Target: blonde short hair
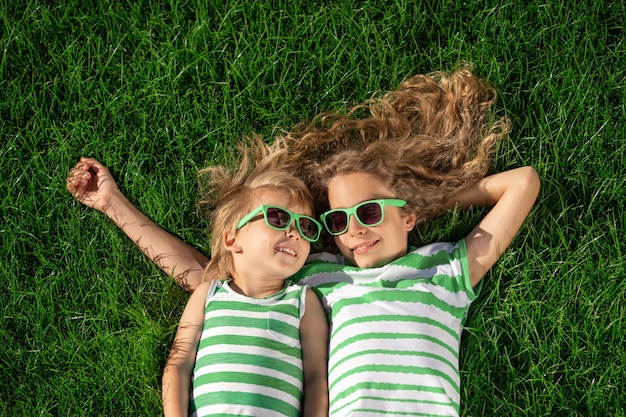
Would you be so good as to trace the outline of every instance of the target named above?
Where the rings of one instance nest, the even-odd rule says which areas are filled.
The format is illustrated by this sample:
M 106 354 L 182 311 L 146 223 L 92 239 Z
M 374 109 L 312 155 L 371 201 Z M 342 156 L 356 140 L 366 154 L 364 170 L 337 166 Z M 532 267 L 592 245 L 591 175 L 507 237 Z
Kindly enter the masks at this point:
M 269 190 L 282 190 L 296 203 L 313 210 L 313 199 L 304 182 L 292 174 L 283 169 L 285 151 L 278 146 L 269 146 L 255 135 L 252 139 L 248 139 L 244 146 L 240 147 L 243 157 L 240 165 L 235 171 L 222 166 L 213 166 L 202 169 L 198 174 L 198 180 L 200 193 L 199 210 L 208 219 L 211 237 L 211 260 L 205 271 L 204 279 L 211 278 L 225 279 L 233 277 L 234 265 L 231 253 L 225 249 L 223 235 L 228 231 L 235 233 L 239 220 L 252 210 L 255 203 L 263 192 Z

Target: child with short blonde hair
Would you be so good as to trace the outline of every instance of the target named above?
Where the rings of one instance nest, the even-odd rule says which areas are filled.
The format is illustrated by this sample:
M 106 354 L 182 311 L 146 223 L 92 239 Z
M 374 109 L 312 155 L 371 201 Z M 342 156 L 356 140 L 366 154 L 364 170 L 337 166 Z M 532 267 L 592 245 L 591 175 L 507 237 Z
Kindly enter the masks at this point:
M 277 171 L 266 163 L 255 166 L 246 158 L 238 170 L 232 173 L 221 167 L 210 167 L 201 174 L 209 177 L 208 189 L 213 190 L 202 202 L 211 208 L 213 258 L 207 269 L 210 277 L 195 290 L 184 311 L 163 375 L 163 405 L 166 416 L 184 416 L 188 411 L 195 416 L 224 415 L 327 416 L 327 321 L 319 300 L 309 287 L 288 283 L 286 279 L 302 267 L 310 251 L 310 244 L 318 239 L 322 227 L 313 217 L 311 196 L 302 181 L 286 173 Z

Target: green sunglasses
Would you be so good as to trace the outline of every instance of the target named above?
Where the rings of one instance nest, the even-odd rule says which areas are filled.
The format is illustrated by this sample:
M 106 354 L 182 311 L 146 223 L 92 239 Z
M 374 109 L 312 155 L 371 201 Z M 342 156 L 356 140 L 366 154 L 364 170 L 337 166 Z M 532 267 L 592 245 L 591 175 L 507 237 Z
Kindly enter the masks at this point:
M 397 199 L 378 199 L 365 201 L 347 209 L 335 209 L 327 211 L 321 215 L 321 220 L 328 232 L 332 235 L 339 235 L 345 233 L 349 226 L 349 220 L 350 216 L 354 216 L 361 225 L 367 227 L 373 227 L 382 223 L 384 219 L 384 206 L 404 207 L 407 203 L 406 201 Z
M 316 242 L 319 238 L 322 227 L 320 223 L 311 217 L 294 213 L 282 207 L 270 205 L 261 205 L 242 218 L 237 225 L 237 229 L 239 229 L 249 222 L 257 215 L 262 212 L 267 226 L 276 230 L 287 230 L 290 226 L 293 220 L 295 220 L 297 229 L 301 236 L 306 240 L 310 242 Z

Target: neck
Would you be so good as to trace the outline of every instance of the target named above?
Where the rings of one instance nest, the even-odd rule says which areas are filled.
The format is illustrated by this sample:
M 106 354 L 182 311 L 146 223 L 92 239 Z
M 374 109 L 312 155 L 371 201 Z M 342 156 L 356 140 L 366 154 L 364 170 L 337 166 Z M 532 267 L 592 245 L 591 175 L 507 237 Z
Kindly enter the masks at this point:
M 277 293 L 284 288 L 285 280 L 270 280 L 266 281 L 257 278 L 252 280 L 239 278 L 235 276 L 231 281 L 230 286 L 236 292 L 243 295 L 254 298 L 265 298 Z

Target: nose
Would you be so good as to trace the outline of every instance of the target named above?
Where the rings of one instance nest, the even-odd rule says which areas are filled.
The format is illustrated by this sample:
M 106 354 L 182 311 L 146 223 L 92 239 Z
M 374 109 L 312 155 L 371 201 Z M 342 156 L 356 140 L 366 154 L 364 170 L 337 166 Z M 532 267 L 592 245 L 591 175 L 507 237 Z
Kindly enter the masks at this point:
M 359 223 L 354 215 L 350 215 L 349 217 L 348 228 L 347 232 L 351 234 L 352 235 L 359 235 L 365 233 L 366 227 L 362 225 Z
M 297 228 L 296 222 L 294 219 L 289 225 L 287 229 L 285 230 L 286 236 L 291 237 L 300 238 L 300 234 Z

